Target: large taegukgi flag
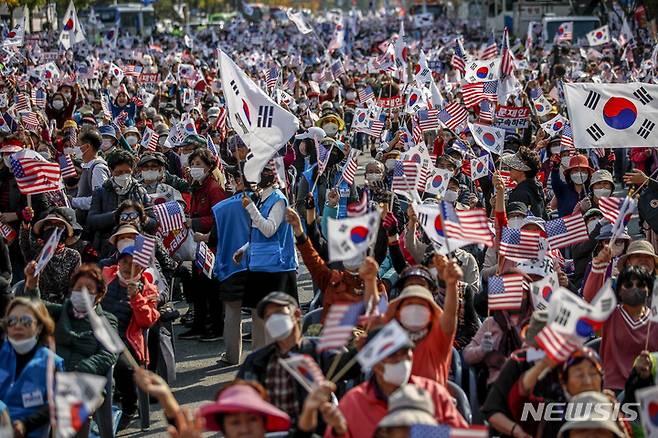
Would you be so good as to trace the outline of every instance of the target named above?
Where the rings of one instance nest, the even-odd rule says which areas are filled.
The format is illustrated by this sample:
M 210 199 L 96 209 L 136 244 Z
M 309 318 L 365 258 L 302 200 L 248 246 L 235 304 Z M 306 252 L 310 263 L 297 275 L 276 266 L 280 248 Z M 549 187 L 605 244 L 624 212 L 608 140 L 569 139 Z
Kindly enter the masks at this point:
M 658 85 L 642 83 L 612 84 L 580 83 L 564 83 L 564 90 L 576 148 L 589 148 L 654 147 L 658 142 Z

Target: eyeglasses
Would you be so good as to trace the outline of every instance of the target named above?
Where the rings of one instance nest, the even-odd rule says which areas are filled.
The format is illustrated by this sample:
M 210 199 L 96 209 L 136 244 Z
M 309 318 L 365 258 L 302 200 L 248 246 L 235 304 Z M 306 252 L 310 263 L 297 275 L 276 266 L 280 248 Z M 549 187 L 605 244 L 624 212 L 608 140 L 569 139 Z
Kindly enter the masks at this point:
M 139 213 L 135 211 L 132 211 L 128 212 L 124 212 L 120 214 L 120 221 L 130 221 L 139 218 Z
M 35 319 L 31 316 L 27 315 L 23 315 L 19 317 L 11 315 L 5 318 L 4 321 L 4 325 L 7 327 L 13 327 L 20 323 L 24 327 L 31 327 L 35 323 Z

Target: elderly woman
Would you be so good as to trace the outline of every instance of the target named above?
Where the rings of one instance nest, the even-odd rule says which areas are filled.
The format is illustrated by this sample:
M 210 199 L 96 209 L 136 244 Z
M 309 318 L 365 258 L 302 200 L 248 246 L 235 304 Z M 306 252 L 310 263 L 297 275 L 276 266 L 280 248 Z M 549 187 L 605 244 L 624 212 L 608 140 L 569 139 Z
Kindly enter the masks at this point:
M 71 372 L 75 371 L 105 376 L 111 367 L 116 361 L 117 356 L 108 351 L 95 337 L 87 315 L 87 308 L 83 294 L 87 294 L 92 307 L 99 316 L 104 316 L 116 330 L 117 322 L 115 317 L 102 309 L 99 303 L 106 292 L 105 282 L 100 269 L 96 265 L 84 264 L 77 269 L 71 276 L 69 286 L 71 291 L 68 298 L 61 304 L 45 302 L 45 306 L 55 323 L 55 332 L 56 350 L 63 359 L 65 370 Z M 34 274 L 36 262 L 32 261 L 25 267 L 25 294 L 34 298 L 40 298 L 39 276 Z
M 25 260 L 35 260 L 41 252 L 43 247 L 53 233 L 59 230 L 63 230 L 52 258 L 44 268 L 39 280 L 39 286 L 42 297 L 47 301 L 55 303 L 62 303 L 69 294 L 69 280 L 72 274 L 81 265 L 81 257 L 79 252 L 66 246 L 76 240 L 73 228 L 62 208 L 55 208 L 45 218 L 36 222 L 33 227 L 27 222 L 23 223 L 19 236 L 19 243 Z M 31 228 L 33 237 L 29 233 Z
M 42 438 L 49 423 L 49 412 L 47 390 L 49 355 L 53 355 L 55 369 L 63 372 L 63 359 L 52 352 L 45 346 L 49 337 L 53 334 L 55 325 L 43 304 L 24 297 L 14 299 L 9 305 L 3 323 L 7 336 L 0 350 L 0 398 L 6 405 L 11 418 L 15 437 Z

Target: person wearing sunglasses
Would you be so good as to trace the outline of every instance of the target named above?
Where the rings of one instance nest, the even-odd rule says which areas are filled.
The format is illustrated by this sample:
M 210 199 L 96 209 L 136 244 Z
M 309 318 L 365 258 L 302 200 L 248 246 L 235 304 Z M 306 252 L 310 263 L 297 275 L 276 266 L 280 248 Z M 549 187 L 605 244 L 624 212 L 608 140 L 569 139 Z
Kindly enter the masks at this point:
M 24 437 L 33 438 L 42 437 L 49 422 L 49 412 L 47 391 L 49 355 L 53 355 L 55 371 L 63 371 L 63 359 L 52 352 L 46 347 L 47 339 L 53 335 L 55 325 L 42 302 L 23 297 L 17 297 L 9 303 L 6 315 L 2 321 L 7 336 L 0 350 L 0 398 L 6 405 L 12 422 L 14 437 Z

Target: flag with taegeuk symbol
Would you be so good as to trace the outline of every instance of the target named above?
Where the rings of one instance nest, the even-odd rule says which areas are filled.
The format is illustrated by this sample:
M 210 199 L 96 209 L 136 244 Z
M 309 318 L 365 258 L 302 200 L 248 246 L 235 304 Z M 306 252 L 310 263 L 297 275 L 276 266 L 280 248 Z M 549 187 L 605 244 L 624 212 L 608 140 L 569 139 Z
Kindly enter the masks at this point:
M 364 371 L 369 371 L 373 366 L 397 351 L 405 345 L 412 345 L 407 333 L 394 318 L 376 334 L 359 352 L 356 356 L 356 359 L 359 363 Z
M 304 354 L 290 354 L 290 356 L 286 358 L 279 358 L 278 361 L 283 368 L 290 373 L 293 378 L 309 392 L 325 380 L 325 377 L 320 367 L 310 355 Z
M 158 144 L 159 139 L 159 135 L 155 131 L 148 127 L 147 126 L 142 137 L 141 146 L 145 149 L 151 151 L 155 151 Z
M 37 259 L 36 266 L 34 271 L 34 275 L 38 276 L 52 258 L 59 243 L 61 235 L 65 232 L 65 228 L 53 228 L 51 233 L 48 239 L 44 245 Z
M 337 349 L 346 346 L 352 336 L 354 327 L 357 323 L 359 317 L 363 312 L 365 307 L 363 302 L 355 303 L 335 303 L 330 307 L 325 320 L 323 328 L 317 347 L 317 353 L 329 350 Z
M 328 218 L 327 226 L 328 234 L 328 249 L 330 261 L 341 261 L 350 259 L 358 256 L 366 252 L 368 248 L 372 246 L 376 240 L 378 230 L 380 221 L 380 217 L 378 211 L 374 211 L 358 217 L 349 217 L 340 219 Z
M 529 287 L 522 274 L 510 274 L 499 276 L 490 276 L 488 282 L 488 307 L 489 311 L 498 310 L 520 310 L 523 301 L 524 291 Z

